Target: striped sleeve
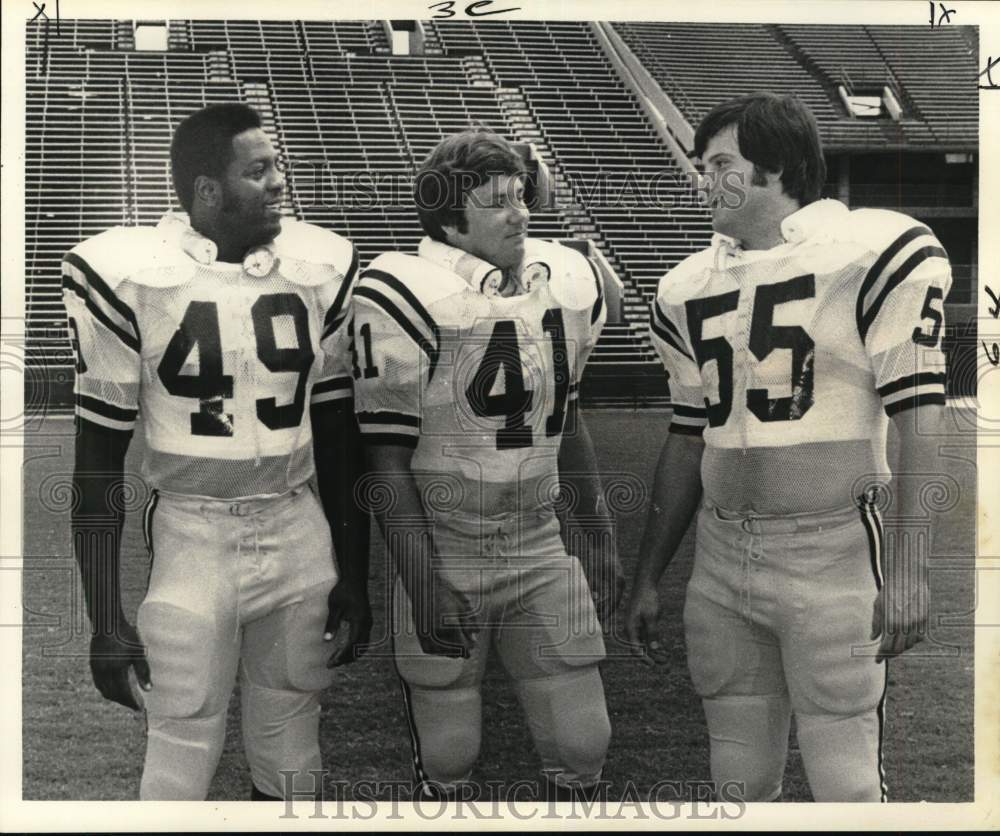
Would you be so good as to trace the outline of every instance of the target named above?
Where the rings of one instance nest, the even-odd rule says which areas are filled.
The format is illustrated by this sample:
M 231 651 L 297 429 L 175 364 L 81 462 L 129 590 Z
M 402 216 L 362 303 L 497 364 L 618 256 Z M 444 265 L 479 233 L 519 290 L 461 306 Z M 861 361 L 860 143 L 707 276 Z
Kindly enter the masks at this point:
M 355 407 L 362 436 L 368 444 L 395 444 L 416 448 L 420 436 L 422 395 L 436 369 L 440 347 L 440 332 L 433 318 L 411 289 L 395 276 L 382 270 L 368 269 L 363 272 L 355 291 L 353 328 L 359 375 L 355 381 Z
M 899 235 L 878 256 L 867 271 L 860 287 L 856 307 L 857 327 L 875 376 L 876 387 L 887 415 L 891 416 L 904 410 L 924 405 L 945 403 L 945 359 L 942 348 L 944 332 L 944 302 L 952 283 L 947 254 L 927 226 L 914 223 Z
M 393 320 L 400 328 L 424 354 L 429 365 L 429 374 L 432 378 L 438 361 L 440 338 L 439 328 L 424 306 L 412 291 L 395 276 L 382 270 L 370 269 L 363 272 L 355 294 L 369 305 L 379 309 L 383 314 Z
M 650 333 L 653 344 L 668 374 L 670 395 L 673 412 L 669 431 L 680 434 L 700 436 L 708 424 L 707 410 L 703 394 L 700 369 L 672 310 L 660 297 L 652 301 L 650 319 Z
M 141 335 L 137 318 L 131 306 L 121 299 L 112 287 L 77 252 L 71 251 L 62 260 L 62 289 L 76 360 L 76 376 L 74 388 L 77 417 L 108 428 L 128 432 L 133 430 L 138 415 L 141 372 Z
M 335 289 L 331 286 L 327 291 L 328 304 L 324 313 L 321 340 L 323 355 L 322 367 L 311 391 L 311 403 L 315 404 L 350 398 L 352 394 L 352 336 L 350 323 L 352 291 L 357 278 L 359 256 L 356 247 L 352 247 L 352 258 L 346 274 Z
M 596 299 L 591 310 L 591 324 L 593 325 L 600 320 L 606 319 L 607 312 L 605 298 L 603 283 L 599 272 L 592 259 L 586 258 L 587 263 L 591 270 L 596 287 Z

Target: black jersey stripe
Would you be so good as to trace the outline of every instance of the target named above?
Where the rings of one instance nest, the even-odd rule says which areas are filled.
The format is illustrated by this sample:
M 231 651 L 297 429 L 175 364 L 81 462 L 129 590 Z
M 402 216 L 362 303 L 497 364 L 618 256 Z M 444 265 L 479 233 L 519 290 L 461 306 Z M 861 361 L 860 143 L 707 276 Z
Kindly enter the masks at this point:
M 79 270 L 87 280 L 87 287 L 82 287 L 69 275 L 63 272 L 63 286 L 71 285 L 70 289 L 83 299 L 91 312 L 97 314 L 101 309 L 91 297 L 91 291 L 99 295 L 101 299 L 131 326 L 132 334 L 116 323 L 103 311 L 97 317 L 106 325 L 130 348 L 138 352 L 142 347 L 142 335 L 139 329 L 139 321 L 131 308 L 123 302 L 93 268 L 85 260 L 75 253 L 71 252 L 63 256 L 63 261 Z
M 671 332 L 675 336 L 678 341 L 683 342 L 683 338 L 678 328 L 666 314 L 663 310 L 658 301 L 654 299 L 652 304 L 657 318 L 661 325 Z
M 407 302 L 416 314 L 423 320 L 436 342 L 439 341 L 439 329 L 436 322 L 416 296 L 403 282 L 391 274 L 381 270 L 369 268 L 362 272 L 361 281 L 369 280 L 376 283 L 383 282 Z
M 64 274 L 62 278 L 62 287 L 64 291 L 72 292 L 80 298 L 92 316 L 108 330 L 117 336 L 125 346 L 136 353 L 140 353 L 141 347 L 139 341 L 131 334 L 115 322 L 94 300 L 87 292 L 87 288 L 77 282 L 72 278 Z
M 707 420 L 707 408 L 695 407 L 678 403 L 673 403 L 672 407 L 675 415 L 691 418 L 702 419 Z
M 933 234 L 929 228 L 921 224 L 915 224 L 900 235 L 882 252 L 868 271 L 861 285 L 858 302 L 859 306 L 859 313 L 865 297 L 880 278 L 888 265 L 908 244 L 920 237 L 925 235 L 933 237 Z
M 348 293 L 356 275 L 359 262 L 359 254 L 357 249 L 352 243 L 352 260 L 347 273 L 343 280 L 335 298 L 324 318 L 323 338 L 327 337 L 337 329 L 343 320 L 340 316 Z
M 651 304 L 650 326 L 652 330 L 658 337 L 684 356 L 690 360 L 694 360 L 685 348 L 676 328 L 663 313 L 655 301 Z
M 135 322 L 135 315 L 131 308 L 116 295 L 103 279 L 81 256 L 73 252 L 68 252 L 63 257 L 63 261 L 70 264 L 83 273 L 92 289 L 98 293 L 125 319 L 131 323 Z
M 419 430 L 421 421 L 419 416 L 396 412 L 384 411 L 372 412 L 364 411 L 357 414 L 359 424 L 389 424 L 412 427 Z
M 132 422 L 136 420 L 139 410 L 122 408 L 93 397 L 78 393 L 75 398 L 78 406 L 95 414 L 115 421 L 126 422 Z
M 905 376 L 882 386 L 877 389 L 878 394 L 883 397 L 905 389 L 934 384 L 944 385 L 945 381 L 945 372 L 923 372 Z
M 401 328 L 427 356 L 429 363 L 429 379 L 432 379 L 438 361 L 439 351 L 437 345 L 433 343 L 423 334 L 418 329 L 388 297 L 374 289 L 364 285 L 360 285 L 355 291 L 355 296 L 366 299 L 374 304 L 395 321 Z M 434 336 L 436 341 L 439 335 L 435 330 Z
M 604 296 L 603 283 L 598 270 L 591 258 L 584 256 L 594 276 L 597 293 L 597 298 L 592 309 L 591 316 L 591 325 L 595 324 L 600 316 L 605 303 Z
M 321 340 L 325 340 L 335 333 L 348 318 L 346 312 L 337 318 L 329 321 L 325 321 L 321 336 Z
M 932 392 L 926 393 L 918 394 L 898 400 L 884 406 L 884 410 L 889 417 L 906 410 L 922 406 L 931 405 L 946 405 L 946 398 L 944 392 Z
M 312 389 L 312 395 L 323 394 L 334 391 L 352 388 L 352 379 L 349 377 L 335 377 L 315 383 Z
M 933 234 L 930 229 L 923 225 L 916 224 L 903 233 L 881 253 L 869 270 L 861 284 L 856 302 L 856 322 L 860 334 L 862 330 L 862 325 L 867 307 L 865 301 L 867 296 L 882 276 L 886 268 L 897 255 L 910 243 L 920 237 L 925 235 L 933 238 Z
M 860 334 L 862 341 L 866 339 L 867 333 L 878 314 L 885 300 L 892 291 L 909 276 L 916 267 L 928 259 L 934 257 L 947 258 L 947 253 L 941 247 L 933 246 L 926 246 L 919 249 L 908 257 L 900 267 L 889 278 L 876 298 L 863 313 L 860 326 Z
M 114 320 L 110 314 L 98 303 L 90 292 L 91 288 L 96 289 L 92 282 L 88 279 L 88 287 L 76 281 L 74 277 L 64 270 L 62 274 L 61 286 L 64 292 L 72 292 L 81 299 L 91 315 L 119 338 L 125 346 L 139 354 L 141 347 L 137 322 L 133 314 L 128 321 L 132 331 L 127 330 Z M 100 292 L 100 297 L 105 304 L 110 304 L 105 294 Z M 120 313 L 118 306 L 112 306 L 116 313 Z

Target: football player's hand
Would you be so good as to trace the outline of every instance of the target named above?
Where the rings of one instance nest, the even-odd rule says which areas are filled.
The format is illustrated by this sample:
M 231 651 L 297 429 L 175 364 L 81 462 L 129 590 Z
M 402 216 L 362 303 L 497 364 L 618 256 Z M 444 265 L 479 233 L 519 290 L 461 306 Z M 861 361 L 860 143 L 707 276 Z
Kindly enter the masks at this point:
M 452 658 L 468 658 L 475 645 L 478 631 L 472 616 L 472 607 L 467 596 L 447 583 L 441 577 L 435 577 L 432 587 L 434 594 L 411 597 L 415 627 L 419 643 L 424 653 Z
M 929 592 L 926 581 L 913 581 L 905 584 L 896 582 L 888 575 L 874 602 L 871 635 L 871 639 L 881 638 L 876 656 L 876 663 L 893 656 L 900 655 L 923 640 L 927 630 Z
M 660 604 L 659 598 L 655 585 L 637 582 L 628 604 L 625 620 L 625 632 L 631 651 L 647 665 L 654 665 L 666 661 L 657 639 Z
M 145 655 L 145 649 L 135 628 L 120 616 L 117 633 L 113 635 L 93 635 L 90 645 L 90 666 L 94 683 L 104 698 L 134 710 L 141 710 L 141 696 L 136 694 L 130 681 L 130 670 L 133 670 L 139 687 L 145 692 L 152 688 L 149 668 Z
M 370 604 L 365 589 L 359 584 L 340 580 L 329 593 L 328 604 L 329 610 L 324 632 L 324 641 L 330 643 L 335 648 L 327 662 L 327 667 L 335 667 L 351 663 L 362 656 L 367 649 L 373 622 Z M 336 639 L 346 624 L 347 636 L 337 647 Z

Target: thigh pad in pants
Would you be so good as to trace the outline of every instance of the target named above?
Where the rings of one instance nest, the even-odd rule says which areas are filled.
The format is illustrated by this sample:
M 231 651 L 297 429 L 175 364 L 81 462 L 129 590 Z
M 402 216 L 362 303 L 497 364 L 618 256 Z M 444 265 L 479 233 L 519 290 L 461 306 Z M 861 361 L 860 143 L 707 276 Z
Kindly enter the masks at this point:
M 139 607 L 138 630 L 147 650 L 152 687 L 144 696 L 147 709 L 150 713 L 167 717 L 180 718 L 211 715 L 226 709 L 231 692 L 239 647 L 234 628 L 221 631 L 211 618 L 159 600 L 145 602 Z
M 590 590 L 580 563 L 575 557 L 564 556 L 535 562 L 527 568 L 510 570 L 503 592 L 501 618 L 497 628 L 497 646 L 505 668 L 516 681 L 567 674 L 596 664 L 604 659 L 605 651 L 601 626 L 597 618 Z
M 249 680 L 256 685 L 275 690 L 319 691 L 332 685 L 335 672 L 326 665 L 332 649 L 332 643 L 324 642 L 323 638 L 328 612 L 328 596 L 325 591 L 283 607 L 267 616 L 246 625 L 243 654 L 243 663 Z
M 781 664 L 781 653 L 776 639 L 765 630 L 747 621 L 737 613 L 713 601 L 689 584 L 684 609 L 684 620 L 689 670 L 695 690 L 702 697 L 721 695 L 763 695 L 784 693 L 786 689 Z
M 834 529 L 797 535 L 791 543 L 802 570 L 788 575 L 792 594 L 799 605 L 786 616 L 781 636 L 784 670 L 794 712 L 809 714 L 853 715 L 873 711 L 882 697 L 885 677 L 884 666 L 874 662 L 874 643 L 870 638 L 873 603 L 877 594 L 876 580 L 872 570 L 868 538 L 860 521 L 855 520 Z
M 476 687 L 481 678 L 490 640 L 490 631 L 488 627 L 480 630 L 475 644 L 468 658 L 455 658 L 425 653 L 416 634 L 411 602 L 400 580 L 397 576 L 391 615 L 394 659 L 398 673 L 405 681 L 418 688 L 429 689 Z

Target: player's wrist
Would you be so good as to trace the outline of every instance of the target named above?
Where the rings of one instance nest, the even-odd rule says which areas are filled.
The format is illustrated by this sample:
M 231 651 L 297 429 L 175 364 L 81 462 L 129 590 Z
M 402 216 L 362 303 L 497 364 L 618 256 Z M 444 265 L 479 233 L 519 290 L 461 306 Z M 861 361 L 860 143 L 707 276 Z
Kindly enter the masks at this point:
M 113 617 L 108 613 L 99 613 L 91 617 L 91 639 L 99 641 L 120 641 L 128 638 L 134 634 L 134 630 L 127 620 L 123 612 L 119 610 Z
M 640 565 L 633 574 L 632 584 L 633 594 L 639 594 L 649 590 L 656 591 L 660 580 L 659 573 L 644 567 L 640 560 Z
M 350 594 L 352 598 L 368 600 L 368 590 L 367 579 L 342 575 L 338 580 L 336 584 L 331 591 L 331 595 L 335 592 Z

